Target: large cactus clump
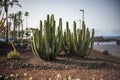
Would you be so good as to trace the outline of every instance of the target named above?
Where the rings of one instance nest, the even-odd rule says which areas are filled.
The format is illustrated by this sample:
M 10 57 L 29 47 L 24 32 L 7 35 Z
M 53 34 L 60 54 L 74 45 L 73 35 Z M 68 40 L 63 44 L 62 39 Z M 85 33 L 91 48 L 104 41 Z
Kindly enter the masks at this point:
M 56 21 L 54 19 L 54 15 L 50 15 L 52 16 L 50 18 L 48 14 L 47 16 L 47 20 L 44 20 L 44 24 L 44 26 L 42 21 L 40 21 L 40 29 L 37 29 L 33 31 L 33 36 L 32 45 L 32 49 L 35 55 L 36 55 L 45 60 L 51 60 L 55 59 L 56 55 L 62 50 L 62 20 L 60 17 L 59 21 L 59 25 L 56 31 Z
M 69 25 L 67 21 L 66 24 L 66 31 L 64 33 L 64 39 L 63 37 L 64 41 L 64 51 L 66 51 L 66 52 L 71 54 L 71 53 L 78 56 L 84 57 L 88 55 L 92 49 L 93 47 L 94 32 L 94 29 L 92 29 L 92 36 L 90 36 L 90 32 L 88 28 L 87 29 L 83 20 L 82 25 L 82 29 L 76 28 L 76 23 L 74 20 L 73 25 L 73 32 L 70 32 Z
M 72 54 L 83 57 L 87 56 L 89 54 L 93 47 L 94 33 L 94 29 L 92 29 L 92 34 L 90 34 L 90 32 L 88 28 L 87 29 L 83 20 L 82 24 L 82 29 L 77 29 L 75 20 L 73 23 L 73 31 L 70 31 L 69 27 L 69 23 L 67 21 L 66 24 L 66 29 L 63 34 L 62 29 L 62 21 L 61 17 L 59 20 L 59 24 L 57 28 L 56 25 L 56 21 L 54 19 L 54 15 L 51 15 L 51 18 L 48 14 L 47 16 L 47 20 L 44 20 L 44 22 L 40 21 L 40 28 L 33 31 L 33 32 L 32 49 L 35 55 L 36 55 L 45 60 L 51 60 L 55 59 L 55 58 L 59 52 L 63 50 L 67 53 Z

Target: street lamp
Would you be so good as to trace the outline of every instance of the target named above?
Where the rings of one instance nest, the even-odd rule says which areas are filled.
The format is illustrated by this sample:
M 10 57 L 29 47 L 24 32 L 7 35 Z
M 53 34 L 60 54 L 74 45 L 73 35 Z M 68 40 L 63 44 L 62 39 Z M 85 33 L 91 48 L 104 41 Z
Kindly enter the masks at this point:
M 79 10 L 83 12 L 83 17 L 82 15 L 83 18 L 82 19 L 84 22 L 84 9 Z

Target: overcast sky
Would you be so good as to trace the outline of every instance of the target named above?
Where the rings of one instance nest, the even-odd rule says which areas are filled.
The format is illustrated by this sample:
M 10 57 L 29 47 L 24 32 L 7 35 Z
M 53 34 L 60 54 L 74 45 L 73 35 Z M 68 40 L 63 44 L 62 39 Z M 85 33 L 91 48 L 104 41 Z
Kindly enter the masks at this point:
M 22 10 L 20 11 L 27 12 L 25 11 L 29 12 L 28 23 L 28 27 L 39 27 L 39 21 L 42 20 L 46 19 L 47 14 L 54 14 L 56 20 L 58 23 L 59 18 L 62 18 L 63 20 L 63 29 L 65 29 L 65 24 L 67 20 L 70 24 L 70 28 L 72 31 L 72 24 L 74 20 L 76 21 L 78 26 L 77 26 L 78 28 L 80 24 L 81 23 L 77 20 L 82 19 L 82 12 L 80 12 L 80 9 L 84 9 L 85 11 L 85 19 L 86 27 L 91 28 L 89 29 L 95 28 L 95 35 L 98 36 L 120 36 L 120 0 L 19 0 L 19 2 L 22 6 L 22 8 L 20 8 L 16 6 L 10 9 L 10 12 L 16 12 Z M 25 29 L 25 24 L 24 26 Z M 25 23 L 25 21 L 23 22 Z

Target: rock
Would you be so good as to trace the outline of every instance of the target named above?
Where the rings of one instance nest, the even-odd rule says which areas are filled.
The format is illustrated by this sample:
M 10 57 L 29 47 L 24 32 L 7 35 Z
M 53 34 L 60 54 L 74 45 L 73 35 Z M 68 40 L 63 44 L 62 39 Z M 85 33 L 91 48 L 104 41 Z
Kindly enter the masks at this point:
M 69 74 L 68 79 L 68 80 L 72 80 L 72 78 Z
M 10 74 L 10 77 L 14 77 L 14 74 Z
M 92 78 L 92 80 L 95 80 L 95 78 Z
M 114 63 L 114 66 L 118 65 Z
M 15 80 L 15 75 L 14 74 L 10 74 L 10 80 Z
M 33 80 L 32 76 L 31 78 L 30 76 L 29 80 Z
M 48 78 L 47 80 L 52 80 L 52 78 Z
M 4 80 L 5 76 L 4 75 L 0 75 L 0 80 Z
M 61 80 L 61 78 L 62 78 L 60 74 L 57 74 L 56 79 L 57 80 Z
M 24 73 L 24 76 L 27 76 L 27 73 Z
M 15 77 L 18 78 L 19 78 L 19 74 L 16 74 Z
M 24 64 L 21 64 L 21 68 L 26 68 L 26 63 L 22 63 Z
M 10 77 L 7 77 L 7 76 L 3 79 L 6 80 L 10 80 Z

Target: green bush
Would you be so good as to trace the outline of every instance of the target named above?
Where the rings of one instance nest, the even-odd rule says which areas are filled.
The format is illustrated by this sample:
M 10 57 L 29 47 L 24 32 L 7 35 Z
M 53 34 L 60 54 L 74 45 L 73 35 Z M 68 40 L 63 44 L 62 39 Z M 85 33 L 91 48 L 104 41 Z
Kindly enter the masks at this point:
M 20 59 L 21 58 L 19 53 L 18 52 L 10 51 L 7 55 L 8 59 Z
M 104 54 L 102 55 L 109 55 L 109 54 L 108 50 L 104 50 L 102 53 Z

